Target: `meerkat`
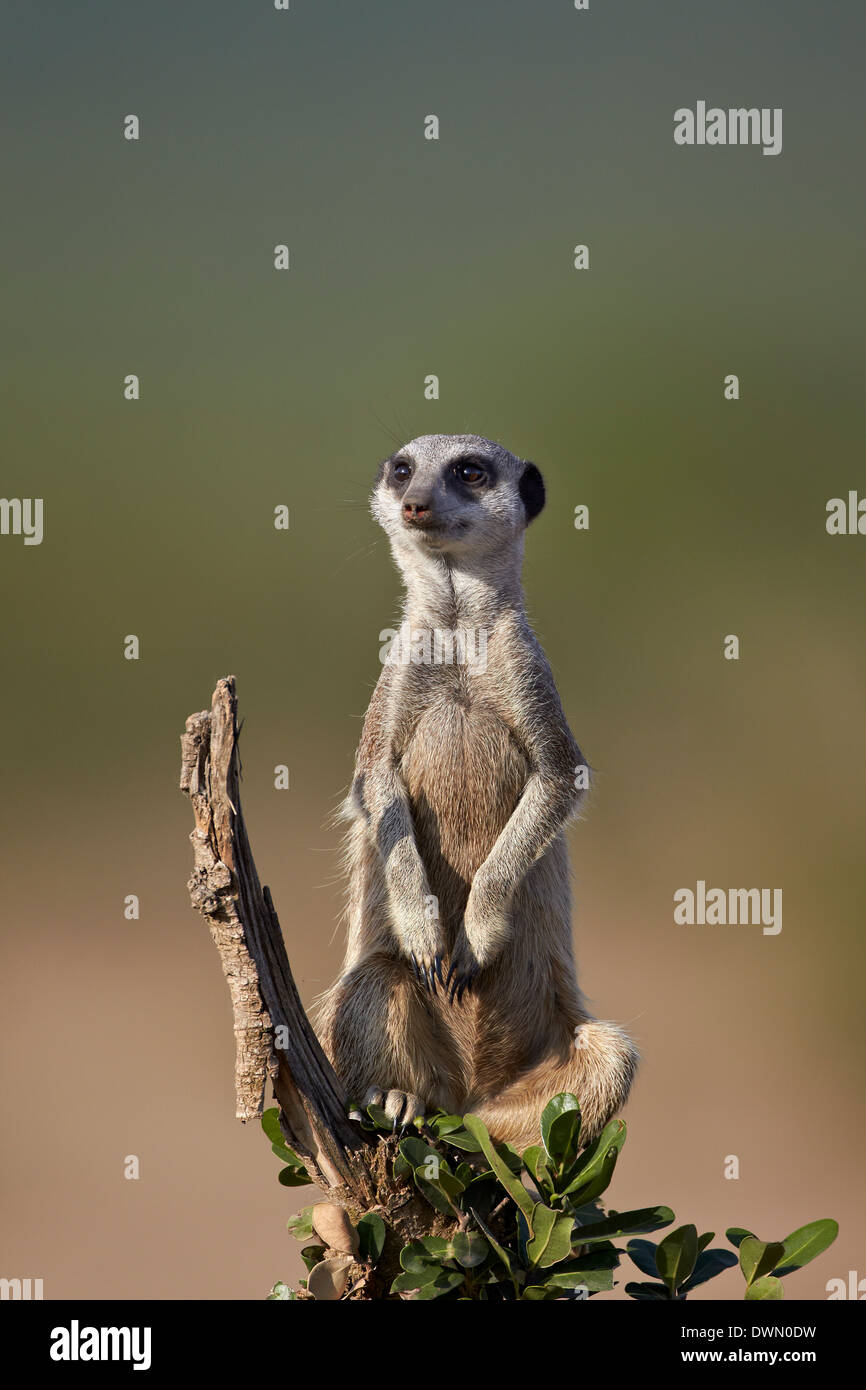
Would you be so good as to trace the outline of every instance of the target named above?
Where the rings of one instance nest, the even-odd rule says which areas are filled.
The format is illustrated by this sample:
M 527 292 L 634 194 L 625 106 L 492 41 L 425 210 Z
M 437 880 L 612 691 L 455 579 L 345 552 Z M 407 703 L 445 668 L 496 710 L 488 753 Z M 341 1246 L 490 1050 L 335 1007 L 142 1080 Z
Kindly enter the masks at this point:
M 356 1105 L 381 1104 L 396 1127 L 433 1110 L 480 1115 L 494 1138 L 521 1148 L 538 1141 L 540 1112 L 552 1095 L 568 1090 L 581 1104 L 584 1143 L 594 1138 L 626 1100 L 637 1063 L 637 1050 L 623 1029 L 590 1017 L 577 983 L 572 944 L 570 874 L 564 828 L 578 808 L 589 773 L 566 720 L 550 668 L 526 616 L 521 580 L 525 529 L 545 505 L 545 485 L 537 466 L 476 435 L 428 435 L 407 443 L 379 467 L 370 510 L 385 531 L 406 588 L 401 641 L 391 646 L 367 711 L 351 789 L 343 809 L 348 821 L 347 949 L 341 977 L 319 1002 L 317 1026 L 325 1050 Z

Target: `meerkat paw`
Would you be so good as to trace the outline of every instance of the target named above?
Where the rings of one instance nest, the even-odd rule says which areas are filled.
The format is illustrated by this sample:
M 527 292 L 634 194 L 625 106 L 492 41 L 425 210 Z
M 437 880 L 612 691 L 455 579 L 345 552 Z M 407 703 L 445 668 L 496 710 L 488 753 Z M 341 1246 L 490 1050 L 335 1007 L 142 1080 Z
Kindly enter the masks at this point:
M 464 930 L 460 932 L 451 955 L 449 967 L 444 986 L 450 1004 L 461 1003 L 464 993 L 471 990 L 482 967 L 471 946 Z
M 442 954 L 440 950 L 434 954 L 417 954 L 410 951 L 408 958 L 416 978 L 420 985 L 429 993 L 437 993 L 437 981 L 445 988 L 442 972 Z
M 418 1096 L 395 1089 L 385 1090 L 375 1086 L 368 1089 L 363 1100 L 362 1108 L 365 1112 L 369 1105 L 375 1105 L 383 1110 L 393 1124 L 393 1129 L 404 1128 L 415 1118 L 423 1117 L 426 1108 Z

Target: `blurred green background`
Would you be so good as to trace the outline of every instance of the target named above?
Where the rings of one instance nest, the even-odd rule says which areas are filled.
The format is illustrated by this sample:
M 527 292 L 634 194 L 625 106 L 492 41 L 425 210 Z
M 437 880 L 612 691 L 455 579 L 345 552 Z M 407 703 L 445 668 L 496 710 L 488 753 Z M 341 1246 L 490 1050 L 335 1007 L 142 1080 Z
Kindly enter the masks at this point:
M 272 887 L 304 1000 L 329 985 L 341 962 L 339 836 L 328 819 L 348 781 L 383 629 L 397 614 L 398 581 L 366 500 L 379 460 L 422 432 L 481 432 L 540 465 L 549 503 L 527 537 L 528 604 L 581 748 L 598 772 L 592 806 L 572 834 L 580 979 L 598 1014 L 627 1023 L 646 1057 L 627 1112 L 631 1136 L 610 1196 L 617 1208 L 664 1202 L 705 1230 L 750 1223 L 768 1240 L 820 1215 L 842 1220 L 840 1242 L 788 1284 L 788 1297 L 815 1298 L 862 1259 L 862 1052 L 866 538 L 826 535 L 825 502 L 866 484 L 862 461 L 862 111 L 856 72 L 865 29 L 862 8 L 801 3 L 546 3 L 327 3 L 100 3 L 8 6 L 2 62 L 5 311 L 3 495 L 45 498 L 44 544 L 1 536 L 4 673 L 3 917 L 5 966 L 2 1275 L 44 1278 L 46 1297 L 262 1297 L 276 1278 L 297 1279 L 302 1267 L 283 1220 L 308 1197 L 279 1188 L 266 1141 L 233 1122 L 233 1043 L 227 994 L 206 928 L 187 905 L 189 806 L 176 789 L 182 721 L 229 671 L 237 674 L 244 726 L 244 807 L 261 875 Z M 784 150 L 676 148 L 672 112 L 696 103 L 784 108 Z M 784 931 L 674 926 L 672 893 L 696 882 L 784 889 Z M 736 1270 L 718 1281 L 717 1296 L 741 1297 Z M 273 790 L 274 764 L 290 765 L 291 791 Z M 722 660 L 725 634 L 741 637 L 740 662 Z M 590 245 L 590 271 L 572 269 L 574 244 Z M 723 400 L 723 377 L 739 374 L 741 400 Z M 140 375 L 141 401 L 123 400 L 126 374 Z M 273 245 L 285 242 L 292 270 L 273 270 Z M 123 1181 L 127 1153 L 140 1156 L 141 1181 Z M 121 137 L 128 112 L 142 121 L 137 144 Z M 141 895 L 141 920 L 123 919 L 128 893 Z M 288 534 L 271 525 L 279 503 L 292 509 Z M 573 530 L 576 504 L 590 506 L 590 531 Z M 141 660 L 122 659 L 128 633 L 140 636 Z M 439 142 L 422 138 L 427 113 L 441 119 Z M 440 376 L 441 400 L 423 399 L 427 374 Z M 740 1180 L 723 1179 L 726 1155 L 739 1155 Z

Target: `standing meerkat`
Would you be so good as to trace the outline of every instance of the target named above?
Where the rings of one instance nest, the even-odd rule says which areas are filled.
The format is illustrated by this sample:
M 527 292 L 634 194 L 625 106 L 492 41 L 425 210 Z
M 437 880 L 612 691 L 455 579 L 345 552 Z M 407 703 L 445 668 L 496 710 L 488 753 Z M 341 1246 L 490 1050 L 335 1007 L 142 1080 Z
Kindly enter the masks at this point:
M 553 1094 L 570 1090 L 581 1102 L 584 1139 L 594 1138 L 627 1097 L 638 1057 L 633 1043 L 617 1026 L 591 1019 L 577 984 L 572 947 L 570 877 L 564 828 L 581 800 L 583 758 L 567 724 L 549 665 L 526 617 L 521 581 L 525 529 L 545 505 L 545 488 L 539 469 L 481 436 L 430 435 L 413 440 L 380 465 L 371 510 L 386 532 L 406 587 L 403 625 L 384 665 L 367 712 L 345 813 L 352 823 L 348 837 L 348 946 L 341 976 L 319 1003 L 318 1031 L 333 1065 L 356 1103 L 382 1105 L 396 1126 L 435 1108 L 481 1116 L 494 1138 L 522 1148 L 538 1140 L 540 1111 Z

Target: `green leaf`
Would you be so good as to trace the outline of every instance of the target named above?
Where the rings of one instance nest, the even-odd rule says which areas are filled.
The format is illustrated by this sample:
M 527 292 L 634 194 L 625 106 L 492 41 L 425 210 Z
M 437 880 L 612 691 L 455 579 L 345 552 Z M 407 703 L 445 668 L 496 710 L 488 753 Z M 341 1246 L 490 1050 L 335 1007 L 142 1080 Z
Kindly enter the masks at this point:
M 645 1282 L 641 1283 L 626 1283 L 625 1291 L 632 1299 L 647 1301 L 669 1300 L 671 1296 L 665 1284 Z
M 384 1130 L 389 1133 L 393 1133 L 394 1129 L 394 1123 L 380 1106 L 372 1104 L 367 1107 L 367 1114 L 377 1129 Z
M 589 1293 L 603 1292 L 612 1290 L 614 1286 L 614 1275 L 612 1269 L 601 1269 L 582 1272 L 564 1273 L 557 1270 L 548 1276 L 545 1284 L 548 1288 L 573 1290 L 583 1288 Z
M 541 1118 L 541 1136 L 545 1151 L 557 1167 L 563 1167 L 574 1159 L 578 1151 L 581 1117 L 578 1099 L 571 1093 L 560 1093 L 545 1106 Z
M 399 1142 L 398 1149 L 414 1169 L 421 1167 L 433 1159 L 437 1167 L 446 1163 L 439 1151 L 417 1136 L 408 1136 Z
M 301 1257 L 305 1264 L 308 1270 L 310 1270 L 325 1259 L 326 1247 L 320 1244 L 312 1244 L 304 1247 L 301 1251 Z
M 425 1236 L 420 1238 L 414 1243 L 421 1246 L 426 1253 L 428 1259 L 441 1260 L 447 1257 L 449 1241 L 445 1237 Z
M 398 1276 L 392 1284 L 392 1291 L 406 1291 L 419 1289 L 427 1285 L 436 1283 L 443 1274 L 454 1272 L 432 1262 L 428 1262 L 411 1271 L 406 1272 Z
M 475 1209 L 471 1208 L 471 1213 L 491 1246 L 507 1270 L 516 1293 L 519 1287 L 518 1278 L 511 1255 L 496 1239 L 480 1217 Z
M 420 1168 L 414 1170 L 414 1182 L 419 1191 L 428 1203 L 436 1210 L 448 1216 L 454 1216 L 457 1209 L 448 1193 L 444 1190 L 441 1171 L 439 1179 L 435 1182 L 424 1177 Z
M 784 1254 L 777 1267 L 773 1272 L 777 1277 L 781 1277 L 804 1266 L 827 1249 L 837 1237 L 839 1228 L 837 1221 L 830 1219 L 820 1219 L 812 1222 L 792 1232 L 783 1242 Z
M 463 1151 L 472 1152 L 480 1152 L 481 1147 L 477 1140 L 464 1128 L 449 1133 L 443 1137 L 442 1142 Z
M 493 1172 L 488 1171 L 483 1174 L 474 1178 L 469 1184 L 461 1200 L 461 1205 L 464 1211 L 474 1208 L 480 1211 L 483 1218 L 488 1220 L 494 1208 L 502 1201 L 502 1190 Z
M 450 1170 L 446 1164 L 442 1164 L 437 1182 L 454 1203 L 461 1196 L 465 1189 L 465 1184 L 454 1174 Z
M 465 1184 L 451 1172 L 447 1163 L 435 1150 L 427 1149 L 426 1155 L 414 1170 L 414 1178 L 416 1186 L 428 1202 L 436 1209 L 448 1215 L 459 1214 L 459 1199 L 465 1189 Z M 407 1146 L 405 1153 L 411 1162 L 413 1154 L 417 1158 L 425 1147 L 418 1140 L 404 1140 L 400 1147 Z
M 461 1130 L 463 1126 L 463 1117 L 459 1115 L 449 1115 L 439 1113 L 427 1118 L 427 1127 L 439 1138 L 449 1136 L 452 1132 Z
M 302 1159 L 288 1145 L 284 1144 L 280 1146 L 276 1144 L 271 1145 L 272 1152 L 285 1163 L 299 1168 L 305 1171 L 305 1165 Z
M 413 1301 L 427 1301 L 443 1297 L 463 1285 L 465 1281 L 465 1275 L 461 1272 L 445 1270 L 441 1272 L 436 1280 L 431 1283 L 425 1283 L 417 1292 Z M 398 1276 L 399 1279 L 406 1276 Z
M 523 1171 L 523 1161 L 522 1156 L 515 1148 L 505 1141 L 497 1141 L 495 1145 L 496 1151 L 509 1168 L 513 1174 L 520 1176 Z
M 656 1262 L 659 1274 L 672 1295 L 688 1279 L 695 1267 L 698 1251 L 696 1226 L 687 1224 L 672 1232 L 661 1241 L 656 1252 Z
M 675 1218 L 673 1211 L 665 1205 L 622 1213 L 612 1211 L 605 1220 L 576 1228 L 573 1241 L 578 1244 L 592 1243 L 599 1240 L 617 1239 L 626 1235 L 652 1232 L 671 1224 Z
M 399 1275 L 393 1281 L 391 1287 L 392 1292 L 414 1291 L 428 1284 L 434 1283 L 444 1271 L 441 1266 L 431 1263 L 424 1263 L 417 1268 Z
M 391 1292 L 408 1292 L 419 1291 L 427 1285 L 432 1286 L 443 1276 L 451 1273 L 431 1264 L 424 1266 L 417 1271 L 407 1272 L 397 1276 L 391 1284 Z M 463 1275 L 459 1273 L 456 1277 L 456 1284 L 463 1283 Z M 431 1297 L 439 1297 L 440 1293 L 433 1293 Z M 446 1288 L 441 1292 L 447 1292 Z
M 763 1275 L 748 1286 L 745 1293 L 745 1299 L 750 1301 L 757 1300 L 780 1300 L 784 1298 L 784 1287 L 781 1280 L 771 1275 Z
M 547 1268 L 568 1257 L 571 1251 L 571 1240 L 573 1225 L 573 1218 L 554 1211 L 541 1203 L 536 1203 L 534 1209 L 532 1221 L 533 1238 L 528 1241 L 526 1248 L 527 1259 L 532 1267 Z
M 748 1286 L 768 1274 L 775 1268 L 784 1252 L 784 1246 L 778 1242 L 765 1243 L 752 1236 L 743 1238 L 739 1250 L 739 1262 Z
M 521 1264 L 527 1267 L 529 1263 L 529 1257 L 527 1253 L 527 1246 L 532 1236 L 529 1225 L 522 1212 L 518 1211 L 516 1216 L 517 1253 Z
M 358 1222 L 356 1227 L 359 1238 L 359 1259 L 375 1264 L 381 1256 L 385 1244 L 386 1232 L 385 1223 L 377 1213 L 367 1213 Z
M 619 1152 L 625 1142 L 626 1126 L 622 1120 L 613 1120 L 603 1131 L 596 1141 L 585 1151 L 578 1163 L 576 1175 L 564 1189 L 564 1194 L 570 1198 L 574 1206 L 579 1206 L 593 1199 L 606 1189 L 612 1176 Z
M 694 1271 L 687 1281 L 682 1285 L 681 1292 L 688 1293 L 694 1288 L 737 1264 L 737 1258 L 734 1252 L 719 1248 L 701 1251 L 698 1255 Z
M 652 1242 L 641 1240 L 630 1240 L 626 1248 L 626 1252 L 641 1272 L 653 1278 L 658 1277 L 658 1271 L 656 1263 L 656 1245 Z
M 283 1185 L 289 1187 L 294 1187 L 306 1185 L 310 1185 L 312 1180 L 307 1173 L 305 1167 L 287 1166 L 280 1170 L 278 1177 L 278 1181 Z
M 289 1233 L 299 1240 L 308 1240 L 313 1236 L 312 1217 L 312 1206 L 308 1206 L 289 1218 L 286 1224 Z
M 449 1242 L 442 1237 L 424 1237 L 416 1241 L 411 1242 L 401 1250 L 399 1260 L 402 1269 L 411 1273 L 418 1274 L 433 1267 L 434 1272 L 440 1268 L 444 1260 L 448 1258 Z
M 482 1150 L 498 1180 L 531 1225 L 534 1205 L 530 1196 L 520 1179 L 514 1175 L 506 1162 L 497 1151 L 484 1124 L 476 1115 L 466 1115 L 465 1120 L 466 1127 L 472 1136 L 477 1139 Z
M 549 1288 L 545 1285 L 530 1285 L 525 1288 L 520 1296 L 521 1300 L 530 1301 L 546 1301 L 553 1298 L 562 1296 L 561 1291 L 557 1291 Z
M 590 1293 L 606 1291 L 614 1287 L 613 1272 L 617 1265 L 621 1252 L 611 1247 L 605 1250 L 600 1249 L 575 1259 L 564 1262 L 548 1274 L 545 1281 L 547 1287 L 574 1289 L 584 1285 Z
M 295 1300 L 296 1296 L 294 1292 L 289 1286 L 282 1282 L 278 1282 L 273 1285 L 271 1293 L 267 1297 L 266 1301 L 280 1301 Z
M 463 1268 L 475 1268 L 483 1264 L 490 1252 L 490 1248 L 483 1236 L 475 1232 L 458 1231 L 452 1237 L 448 1247 L 448 1254 L 458 1262 Z
M 276 1156 L 289 1166 L 300 1169 L 305 1175 L 302 1181 L 311 1183 L 311 1179 L 307 1176 L 303 1160 L 286 1142 L 279 1124 L 279 1110 L 275 1108 L 270 1108 L 262 1114 L 260 1121 L 262 1129 L 270 1141 L 272 1150 Z M 302 1185 L 300 1183 L 285 1183 L 285 1185 Z
M 714 1232 L 708 1232 L 698 1237 L 698 1249 L 699 1253 L 705 1250 L 714 1237 Z
M 269 1108 L 263 1112 L 260 1121 L 262 1129 L 272 1144 L 286 1144 L 279 1123 L 279 1108 Z
M 465 1189 L 465 1184 L 451 1172 L 446 1161 L 436 1149 L 415 1136 L 409 1136 L 400 1141 L 398 1148 L 401 1156 L 414 1173 L 414 1184 L 432 1207 L 448 1216 L 459 1212 L 458 1199 Z
M 754 1233 L 746 1228 L 738 1227 L 731 1227 L 726 1230 L 726 1237 L 735 1247 L 739 1248 L 743 1240 L 747 1237 L 755 1238 Z
M 547 1157 L 546 1150 L 541 1146 L 532 1146 L 525 1151 L 523 1157 L 523 1164 L 534 1180 L 542 1196 L 552 1193 L 553 1189 L 553 1179 L 547 1163 Z

